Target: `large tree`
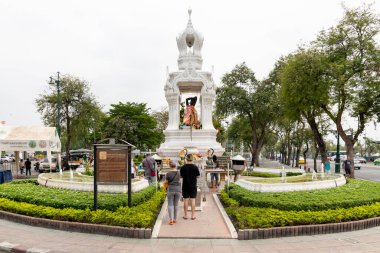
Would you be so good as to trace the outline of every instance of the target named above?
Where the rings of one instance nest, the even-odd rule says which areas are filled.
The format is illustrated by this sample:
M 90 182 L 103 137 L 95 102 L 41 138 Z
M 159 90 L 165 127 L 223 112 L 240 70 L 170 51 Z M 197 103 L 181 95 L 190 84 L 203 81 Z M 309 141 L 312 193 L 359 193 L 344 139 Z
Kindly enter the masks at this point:
M 348 159 L 353 161 L 354 149 L 354 145 L 365 128 L 365 124 L 379 114 L 380 92 L 380 49 L 375 37 L 379 35 L 380 25 L 379 18 L 373 12 L 370 6 L 363 5 L 362 7 L 353 9 L 345 9 L 345 14 L 342 20 L 335 26 L 326 31 L 322 31 L 315 42 L 315 46 L 321 53 L 325 55 L 326 63 L 325 79 L 329 86 L 329 98 L 326 102 L 322 104 L 322 108 L 335 124 L 340 137 L 344 140 L 346 147 Z M 357 129 L 352 129 L 347 133 L 344 128 L 342 119 L 348 115 L 356 118 L 358 122 Z M 351 170 L 351 176 L 354 177 L 354 167 L 352 163 Z
M 324 56 L 314 50 L 309 50 L 299 49 L 297 52 L 286 57 L 280 68 L 279 73 L 281 88 L 281 100 L 284 106 L 283 110 L 286 116 L 293 120 L 304 118 L 309 125 L 312 131 L 322 159 L 323 164 L 327 161 L 327 154 L 326 145 L 323 136 L 324 133 L 321 128 L 321 124 L 317 120 L 322 113 L 321 104 L 326 102 L 328 99 L 328 85 L 325 79 Z
M 112 104 L 104 123 L 103 133 L 105 138 L 113 138 L 126 141 L 134 145 L 140 149 L 147 150 L 156 148 L 161 142 L 163 138 L 163 134 L 157 127 L 157 122 L 149 112 L 149 108 L 147 108 L 145 103 L 135 103 L 131 102 L 123 103 L 119 102 L 119 104 Z
M 69 151 L 74 143 L 82 143 L 90 128 L 95 129 L 100 123 L 100 119 L 102 116 L 101 108 L 90 91 L 90 87 L 87 81 L 81 80 L 79 78 L 69 75 L 64 75 L 60 81 L 60 95 L 58 99 L 56 84 L 49 83 L 48 89 L 35 100 L 38 112 L 41 113 L 44 124 L 50 126 L 56 126 L 58 111 L 58 103 L 60 102 L 61 106 L 59 122 L 62 124 L 62 144 L 66 152 L 66 159 L 68 159 Z
M 265 139 L 265 135 L 270 127 L 271 123 L 274 122 L 276 107 L 274 101 L 276 94 L 274 84 L 267 80 L 260 82 L 256 80 L 254 73 L 244 62 L 243 64 L 238 65 L 230 72 L 224 75 L 222 79 L 222 86 L 216 89 L 216 114 L 222 117 L 234 116 L 239 115 L 247 118 L 252 137 L 250 140 L 250 145 L 252 157 L 251 165 L 255 164 L 259 167 L 259 155 Z

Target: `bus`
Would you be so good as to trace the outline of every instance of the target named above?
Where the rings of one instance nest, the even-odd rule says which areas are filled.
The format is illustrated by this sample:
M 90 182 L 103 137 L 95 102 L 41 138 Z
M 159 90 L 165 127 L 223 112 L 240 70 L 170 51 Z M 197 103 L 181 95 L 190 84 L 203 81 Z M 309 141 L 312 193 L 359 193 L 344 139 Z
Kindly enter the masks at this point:
M 76 150 L 70 150 L 69 161 L 68 161 L 70 168 L 75 169 L 82 165 L 87 161 L 93 162 L 92 161 L 93 155 L 93 151 L 88 149 L 78 149 Z

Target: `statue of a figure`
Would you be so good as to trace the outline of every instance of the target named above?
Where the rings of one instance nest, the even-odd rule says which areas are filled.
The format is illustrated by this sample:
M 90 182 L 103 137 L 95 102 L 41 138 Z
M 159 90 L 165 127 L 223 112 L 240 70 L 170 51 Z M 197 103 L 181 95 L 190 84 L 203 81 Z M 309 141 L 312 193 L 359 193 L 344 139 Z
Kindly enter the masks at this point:
M 183 120 L 183 125 L 186 125 L 195 127 L 197 129 L 199 128 L 199 124 L 197 110 L 196 112 L 195 106 L 197 101 L 197 97 L 196 96 L 194 97 L 190 97 L 186 99 L 186 107 L 185 114 Z

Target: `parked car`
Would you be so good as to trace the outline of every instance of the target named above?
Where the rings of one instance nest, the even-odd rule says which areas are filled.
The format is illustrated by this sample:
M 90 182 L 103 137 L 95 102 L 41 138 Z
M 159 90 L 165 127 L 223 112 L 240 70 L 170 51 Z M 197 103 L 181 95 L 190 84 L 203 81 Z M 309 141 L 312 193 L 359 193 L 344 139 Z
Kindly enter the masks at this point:
M 378 158 L 374 160 L 374 165 L 380 165 L 380 158 Z
M 355 157 L 354 160 L 358 160 L 360 163 L 364 163 L 365 164 L 366 163 L 366 159 L 362 157 Z
M 12 160 L 13 159 L 7 156 L 1 156 L 0 160 L 2 161 L 0 162 L 11 162 Z
M 354 169 L 356 169 L 360 170 L 361 168 L 361 164 L 360 160 L 354 159 Z
M 57 160 L 54 156 L 52 159 L 52 161 L 50 165 L 49 162 L 48 158 L 44 158 L 44 159 L 41 163 L 40 161 L 39 172 L 48 171 L 56 171 L 57 165 Z
M 299 160 L 299 164 L 305 164 L 305 162 L 304 158 L 300 158 Z

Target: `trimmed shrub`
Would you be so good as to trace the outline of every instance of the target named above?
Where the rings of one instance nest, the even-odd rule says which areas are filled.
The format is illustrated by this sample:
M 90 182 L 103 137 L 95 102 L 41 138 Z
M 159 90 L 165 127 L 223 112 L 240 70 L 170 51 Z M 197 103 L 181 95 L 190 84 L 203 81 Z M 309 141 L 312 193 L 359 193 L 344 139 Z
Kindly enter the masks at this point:
M 93 206 L 94 197 L 92 192 L 85 192 L 62 189 L 44 187 L 39 185 L 36 180 L 20 180 L 0 185 L 0 197 L 10 199 L 18 202 L 22 202 L 39 205 L 48 206 L 56 208 L 68 208 L 81 209 L 92 208 Z M 98 193 L 98 208 L 113 211 L 117 210 L 121 206 L 127 206 L 128 204 L 127 194 L 116 194 Z M 150 185 L 150 186 L 138 192 L 132 194 L 132 206 L 136 206 L 145 202 L 150 199 L 155 192 L 155 185 Z
M 228 190 L 229 196 L 238 202 L 240 206 L 267 208 L 275 208 L 280 210 L 295 211 L 313 211 L 330 209 L 349 208 L 358 206 L 369 205 L 380 201 L 380 183 L 358 180 L 351 180 L 345 185 L 340 187 L 327 189 L 307 191 L 282 192 L 266 193 L 255 192 L 247 190 L 235 184 L 230 184 L 230 188 Z
M 0 197 L 0 210 L 36 217 L 56 220 L 89 223 L 109 225 L 128 227 L 148 228 L 153 226 L 162 205 L 165 199 L 166 193 L 162 190 L 154 194 L 150 199 L 139 205 L 130 208 L 126 207 L 120 207 L 114 212 L 107 210 L 103 210 L 91 211 L 88 207 L 84 210 L 80 210 L 72 208 L 67 208 L 59 209 L 47 206 L 43 206 L 22 202 L 18 202 Z
M 241 174 L 244 176 L 246 176 L 261 177 L 265 178 L 280 177 L 280 174 L 271 173 L 267 172 L 250 171 L 245 171 Z
M 231 199 L 226 192 L 222 192 L 220 196 L 222 202 L 225 206 L 226 211 L 235 222 L 239 229 L 248 229 L 261 228 L 278 227 L 300 225 L 321 224 L 353 221 L 380 216 L 380 203 L 375 203 L 367 205 L 352 207 L 346 209 L 342 208 L 332 210 L 310 211 L 305 210 L 299 211 L 288 211 L 271 208 L 263 208 L 255 207 L 239 206 L 236 200 Z

